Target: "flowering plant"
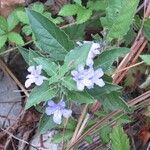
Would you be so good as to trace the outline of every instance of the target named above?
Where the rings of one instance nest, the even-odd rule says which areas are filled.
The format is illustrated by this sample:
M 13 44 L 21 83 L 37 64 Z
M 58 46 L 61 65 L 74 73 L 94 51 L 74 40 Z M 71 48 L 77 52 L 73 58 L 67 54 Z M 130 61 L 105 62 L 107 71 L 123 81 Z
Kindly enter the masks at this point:
M 95 112 L 93 112 L 92 107 L 95 103 L 101 103 L 105 112 L 109 112 L 113 110 L 121 109 L 125 110 L 129 110 L 129 109 L 126 103 L 121 97 L 121 87 L 112 83 L 111 72 L 113 68 L 112 65 L 115 60 L 119 57 L 124 55 L 129 52 L 130 48 L 120 47 L 111 47 L 110 43 L 105 41 L 95 39 L 93 42 L 89 41 L 77 42 L 70 37 L 66 32 L 62 30 L 45 17 L 37 12 L 32 10 L 28 10 L 27 12 L 37 48 L 38 50 L 30 50 L 23 48 L 18 48 L 26 61 L 29 65 L 28 71 L 30 74 L 26 78 L 25 87 L 29 88 L 31 84 L 36 86 L 32 90 L 26 104 L 26 109 L 30 108 L 38 105 L 42 110 L 42 114 L 41 120 L 39 125 L 39 129 L 41 133 L 45 132 L 51 129 L 57 128 L 62 129 L 62 124 L 64 124 L 66 133 L 62 132 L 60 134 L 66 135 L 66 141 L 72 139 L 77 124 L 77 120 L 78 116 L 76 111 L 74 111 L 73 105 L 81 110 L 84 105 L 84 111 L 88 106 L 89 110 L 85 117 L 85 122 L 82 123 L 88 128 L 92 125 L 96 123 L 96 119 L 91 122 L 90 118 L 92 118 Z M 77 133 L 76 137 L 80 136 Z

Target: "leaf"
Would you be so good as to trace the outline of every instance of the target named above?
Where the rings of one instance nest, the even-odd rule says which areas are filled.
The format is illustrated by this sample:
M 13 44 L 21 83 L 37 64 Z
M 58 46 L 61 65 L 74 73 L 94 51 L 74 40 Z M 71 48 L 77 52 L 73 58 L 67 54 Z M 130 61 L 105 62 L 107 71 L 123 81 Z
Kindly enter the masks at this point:
M 105 0 L 97 0 L 95 1 L 88 1 L 87 6 L 89 8 L 92 10 L 98 11 L 99 10 L 106 10 L 107 5 L 107 1 Z
M 47 132 L 47 131 L 52 129 L 56 127 L 58 125 L 54 123 L 52 116 L 49 116 L 45 114 L 43 115 L 42 116 L 39 123 L 38 129 L 41 135 L 42 134 L 43 134 Z
M 56 76 L 57 74 L 58 67 L 55 63 L 50 61 L 50 60 L 43 57 L 37 57 L 39 58 L 34 58 L 34 59 L 37 64 L 42 65 L 43 70 L 50 76 Z
M 107 50 L 101 53 L 98 57 L 95 62 L 95 67 L 98 68 L 102 68 L 104 72 L 110 69 L 112 65 L 112 64 L 117 58 L 126 54 L 131 50 L 129 48 L 125 48 L 123 47 L 121 48 L 117 48 L 109 50 Z
M 4 35 L 0 36 L 0 49 L 4 46 L 7 40 L 7 35 Z
M 102 102 L 100 103 L 102 103 L 105 110 L 108 111 L 112 111 L 120 109 L 122 109 L 126 111 L 130 111 L 129 107 L 125 101 L 121 98 L 120 93 L 114 91 L 109 94 L 104 95 L 99 98 L 98 100 Z
M 69 91 L 68 94 L 67 98 L 70 100 L 77 102 L 81 104 L 84 103 L 89 104 L 95 102 L 95 99 L 86 91 L 81 92 Z
M 150 40 L 150 19 L 148 19 L 144 22 L 143 31 L 144 35 L 148 40 L 149 42 Z
M 36 2 L 37 3 L 33 3 L 32 7 L 32 11 L 33 10 L 37 12 L 42 14 L 44 11 L 44 5 L 42 3 Z
M 23 45 L 24 43 L 23 39 L 22 38 L 18 33 L 14 32 L 10 32 L 9 34 L 8 32 L 8 39 L 9 41 L 14 43 L 18 45 Z
M 91 44 L 84 44 L 81 46 L 77 47 L 72 50 L 66 55 L 65 60 L 64 59 L 65 64 L 71 65 L 72 68 L 77 68 L 79 64 L 85 65 L 87 57 L 91 47 Z
M 73 134 L 73 131 L 71 130 L 66 130 L 64 134 L 64 135 L 61 133 L 59 133 L 55 135 L 54 136 L 52 140 L 52 143 L 58 144 L 62 142 L 62 140 L 66 141 L 70 140 Z
M 25 108 L 28 109 L 34 105 L 36 105 L 43 101 L 48 101 L 48 100 L 53 98 L 53 96 L 54 98 L 57 92 L 57 90 L 53 88 L 50 88 L 49 84 L 47 83 L 49 82 L 42 82 L 44 83 L 40 86 L 37 86 L 32 90 L 30 95 L 27 101 Z
M 117 85 L 111 84 L 113 83 L 105 82 L 105 86 L 101 87 L 96 86 L 92 89 L 91 89 L 87 91 L 96 99 L 100 99 L 101 97 L 102 96 L 108 94 L 109 94 L 114 91 L 119 91 L 122 87 Z
M 134 15 L 139 2 L 139 0 L 129 0 L 131 1 L 125 0 L 108 0 L 108 6 L 106 10 L 106 17 L 102 18 L 101 17 L 101 21 L 103 26 L 104 27 L 108 28 L 108 32 L 107 39 L 110 40 L 114 38 L 122 38 L 127 32 L 128 31 L 131 24 L 133 20 Z
M 32 30 L 30 26 L 29 25 L 25 25 L 24 27 L 23 25 L 22 32 L 25 33 L 26 36 L 28 36 L 32 34 Z
M 150 65 L 150 55 L 140 55 L 140 56 L 146 64 Z
M 16 27 L 16 26 L 19 22 L 18 18 L 15 11 L 14 11 L 8 16 L 7 21 L 8 27 L 8 31 L 10 31 Z
M 78 40 L 83 40 L 83 39 L 85 32 L 85 28 L 86 24 L 84 23 L 85 24 L 81 24 L 69 26 L 68 27 L 63 29 L 67 35 L 68 35 L 71 40 L 80 41 Z
M 75 4 L 66 4 L 68 5 L 64 5 L 61 9 L 59 13 L 59 15 L 64 16 L 71 16 L 77 14 L 79 10 L 80 6 Z
M 5 32 L 9 31 L 8 30 L 8 27 L 6 19 L 2 16 L 0 16 L 0 29 Z
M 73 42 L 69 40 L 67 35 L 61 30 L 57 27 L 56 27 L 54 23 L 53 23 L 48 19 L 40 14 L 34 11 L 30 10 L 30 11 L 28 10 L 27 12 L 30 22 L 32 30 L 36 39 L 36 42 L 40 48 L 44 51 L 48 52 L 51 56 L 57 60 L 63 60 L 65 56 L 67 53 L 67 51 L 71 50 L 74 46 Z
M 111 145 L 112 149 L 113 150 L 130 150 L 129 138 L 127 136 L 124 132 L 122 127 L 116 127 L 112 130 L 112 134 L 111 132 L 110 136 L 112 143 L 112 147 Z

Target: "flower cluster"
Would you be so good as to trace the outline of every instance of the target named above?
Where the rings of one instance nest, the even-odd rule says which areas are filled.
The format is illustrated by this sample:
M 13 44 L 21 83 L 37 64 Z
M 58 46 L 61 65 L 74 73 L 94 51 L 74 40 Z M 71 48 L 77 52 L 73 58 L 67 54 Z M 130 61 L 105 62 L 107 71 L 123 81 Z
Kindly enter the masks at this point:
M 64 106 L 66 106 L 64 101 L 62 100 L 58 103 L 57 104 L 55 103 L 51 100 L 48 101 L 48 106 L 47 106 L 45 111 L 47 115 L 53 115 L 53 121 L 57 124 L 61 124 L 62 120 L 62 116 L 66 118 L 69 118 L 71 116 L 72 112 L 72 110 L 64 108 L 66 107 Z
M 42 71 L 42 66 L 40 65 L 38 66 L 34 67 L 36 66 L 31 66 L 28 68 L 28 72 L 30 72 L 30 74 L 26 76 L 27 79 L 25 83 L 25 87 L 28 88 L 30 86 L 31 86 L 32 83 L 34 83 L 39 86 L 44 82 L 42 81 L 47 79 L 47 78 L 41 75 Z
M 96 70 L 95 72 L 92 66 L 87 69 L 86 68 L 85 70 L 83 65 L 79 65 L 81 66 L 78 66 L 78 70 L 77 71 L 75 70 L 74 69 L 71 73 L 73 77 L 73 80 L 75 80 L 77 84 L 77 89 L 81 91 L 83 91 L 86 86 L 89 90 L 90 89 L 94 87 L 94 84 L 99 85 L 97 86 L 103 87 L 105 84 L 102 78 L 101 80 L 101 78 L 104 74 L 104 73 L 101 68 Z

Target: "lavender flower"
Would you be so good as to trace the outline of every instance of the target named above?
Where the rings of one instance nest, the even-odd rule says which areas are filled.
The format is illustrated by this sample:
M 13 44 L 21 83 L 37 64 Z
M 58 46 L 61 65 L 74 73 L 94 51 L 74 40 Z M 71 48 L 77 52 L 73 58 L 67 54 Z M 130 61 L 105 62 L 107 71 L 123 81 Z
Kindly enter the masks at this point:
M 48 115 L 53 115 L 53 121 L 57 124 L 61 124 L 62 120 L 62 116 L 66 118 L 69 118 L 71 116 L 72 112 L 73 111 L 69 109 L 65 109 L 65 102 L 62 100 L 58 103 L 57 104 L 55 103 L 51 100 L 49 100 L 48 103 L 48 107 L 46 107 L 45 113 Z
M 28 72 L 30 72 L 30 74 L 26 76 L 27 79 L 25 83 L 25 87 L 27 88 L 33 83 L 34 83 L 39 86 L 44 82 L 42 81 L 47 79 L 47 78 L 41 75 L 42 66 L 40 65 L 38 66 L 34 67 L 36 66 L 31 66 L 28 68 Z
M 78 65 L 78 69 L 77 71 L 75 70 L 74 69 L 71 73 L 73 77 L 73 80 L 75 80 L 77 84 L 77 89 L 81 91 L 83 91 L 86 86 L 89 90 L 90 89 L 94 87 L 94 84 L 99 85 L 97 86 L 103 87 L 105 84 L 103 80 L 101 78 L 104 74 L 101 68 L 96 70 L 95 72 L 92 66 L 87 69 L 83 69 L 85 68 L 81 65 L 79 67 Z

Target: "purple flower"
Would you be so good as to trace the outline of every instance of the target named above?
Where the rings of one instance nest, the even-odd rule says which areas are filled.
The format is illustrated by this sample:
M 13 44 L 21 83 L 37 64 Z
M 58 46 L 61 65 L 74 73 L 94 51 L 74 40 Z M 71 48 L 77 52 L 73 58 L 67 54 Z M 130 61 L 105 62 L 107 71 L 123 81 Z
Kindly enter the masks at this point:
M 25 83 L 25 87 L 27 88 L 33 83 L 34 83 L 39 86 L 44 82 L 42 81 L 47 79 L 47 78 L 41 75 L 42 66 L 40 65 L 38 66 L 34 67 L 36 66 L 31 66 L 28 68 L 28 72 L 30 72 L 30 74 L 26 76 L 27 79 Z
M 57 104 L 55 103 L 51 100 L 48 101 L 48 106 L 46 108 L 45 113 L 48 115 L 53 115 L 53 121 L 57 124 L 61 124 L 62 120 L 62 116 L 66 118 L 69 118 L 71 116 L 72 112 L 72 110 L 64 108 L 66 107 L 64 106 L 66 106 L 64 101 L 62 100 L 58 103 Z
M 81 91 L 83 91 L 86 86 L 89 90 L 90 89 L 94 87 L 94 84 L 99 85 L 97 86 L 103 87 L 105 84 L 103 80 L 101 78 L 104 74 L 104 73 L 101 68 L 96 70 L 95 72 L 92 66 L 87 69 L 83 69 L 85 68 L 81 65 L 79 67 L 78 65 L 78 70 L 76 71 L 77 70 L 73 70 L 71 73 L 73 77 L 73 80 L 75 80 L 77 84 L 77 89 Z

